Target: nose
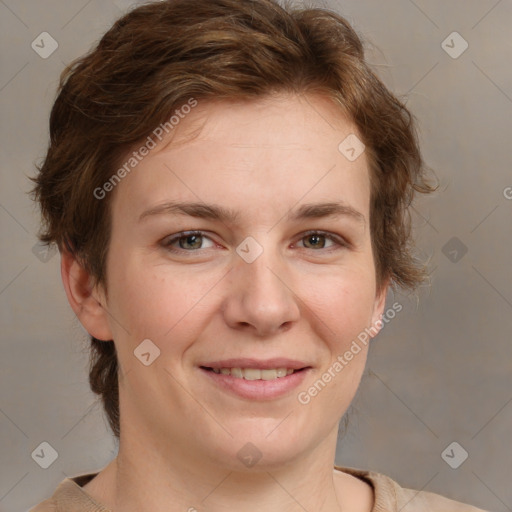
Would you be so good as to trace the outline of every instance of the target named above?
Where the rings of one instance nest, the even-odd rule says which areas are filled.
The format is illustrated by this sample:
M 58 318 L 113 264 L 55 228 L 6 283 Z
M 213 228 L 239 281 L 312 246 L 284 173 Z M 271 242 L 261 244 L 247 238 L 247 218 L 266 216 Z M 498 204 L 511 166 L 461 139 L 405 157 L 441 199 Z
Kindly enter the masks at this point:
M 226 323 L 232 328 L 245 331 L 260 337 L 270 336 L 289 329 L 300 318 L 300 310 L 297 297 L 293 290 L 292 278 L 281 257 L 270 250 L 264 250 L 262 254 L 250 264 L 238 257 L 227 277 L 226 290 L 226 297 L 223 304 L 223 312 Z

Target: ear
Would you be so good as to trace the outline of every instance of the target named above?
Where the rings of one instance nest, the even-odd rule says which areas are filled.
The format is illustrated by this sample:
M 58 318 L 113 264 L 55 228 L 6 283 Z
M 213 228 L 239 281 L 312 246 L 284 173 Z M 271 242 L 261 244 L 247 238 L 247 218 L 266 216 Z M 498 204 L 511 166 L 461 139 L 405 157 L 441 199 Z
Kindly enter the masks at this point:
M 108 319 L 105 296 L 101 287 L 93 285 L 93 278 L 69 251 L 61 250 L 61 274 L 68 301 L 79 320 L 88 333 L 99 340 L 109 341 L 113 338 Z
M 389 289 L 390 281 L 391 280 L 387 279 L 382 283 L 382 286 L 376 291 L 376 295 L 375 299 L 373 312 L 372 317 L 372 321 L 371 338 L 375 337 L 381 329 L 383 325 L 383 323 L 381 319 L 383 314 L 386 302 L 387 293 Z

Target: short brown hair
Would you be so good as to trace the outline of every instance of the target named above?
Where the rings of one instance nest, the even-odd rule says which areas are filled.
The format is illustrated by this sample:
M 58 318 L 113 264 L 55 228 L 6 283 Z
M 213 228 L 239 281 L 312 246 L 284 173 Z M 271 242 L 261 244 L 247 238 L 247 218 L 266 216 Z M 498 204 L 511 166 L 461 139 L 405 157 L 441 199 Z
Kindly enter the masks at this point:
M 98 282 L 106 286 L 105 265 L 110 235 L 110 195 L 99 201 L 92 193 L 113 175 L 120 158 L 189 100 L 255 99 L 272 93 L 319 94 L 329 98 L 354 122 L 367 149 L 371 183 L 370 224 L 377 282 L 380 287 L 388 278 L 392 285 L 413 289 L 426 278 L 426 270 L 412 255 L 409 206 L 416 192 L 428 193 L 435 189 L 428 182 L 418 143 L 413 116 L 401 101 L 391 94 L 366 63 L 361 39 L 342 16 L 324 9 L 282 6 L 274 0 L 168 0 L 142 5 L 119 19 L 88 54 L 76 60 L 62 72 L 58 95 L 51 111 L 49 149 L 35 181 L 34 195 L 41 208 L 44 226 L 39 238 L 44 242 L 57 244 L 60 250 L 71 251 Z M 91 338 L 92 345 L 89 378 L 92 391 L 100 395 L 114 436 L 120 437 L 117 357 L 114 343 Z

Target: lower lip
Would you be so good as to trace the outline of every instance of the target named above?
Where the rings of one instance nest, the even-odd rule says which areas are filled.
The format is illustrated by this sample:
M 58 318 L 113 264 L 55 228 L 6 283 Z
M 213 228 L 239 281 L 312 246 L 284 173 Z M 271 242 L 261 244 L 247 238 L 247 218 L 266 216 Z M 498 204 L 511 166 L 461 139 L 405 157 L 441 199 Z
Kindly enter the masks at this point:
M 210 378 L 214 382 L 223 389 L 241 398 L 253 400 L 270 400 L 282 397 L 288 394 L 302 383 L 310 369 L 309 368 L 298 371 L 284 377 L 278 378 L 271 380 L 248 380 L 241 378 L 237 378 L 230 375 L 218 374 L 210 370 L 199 369 Z

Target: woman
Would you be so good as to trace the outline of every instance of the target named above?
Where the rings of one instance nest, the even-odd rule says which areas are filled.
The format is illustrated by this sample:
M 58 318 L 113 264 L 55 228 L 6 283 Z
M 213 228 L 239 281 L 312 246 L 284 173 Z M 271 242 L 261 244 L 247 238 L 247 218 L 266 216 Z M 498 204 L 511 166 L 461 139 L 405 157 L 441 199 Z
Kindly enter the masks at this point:
M 406 211 L 416 192 L 430 193 L 411 115 L 367 67 L 359 37 L 342 17 L 324 10 L 283 8 L 271 0 L 170 0 L 140 6 L 116 22 L 95 48 L 65 71 L 51 117 L 51 143 L 34 188 L 46 223 L 41 240 L 59 245 L 64 286 L 70 305 L 91 337 L 91 389 L 100 396 L 119 447 L 118 456 L 101 472 L 65 479 L 51 497 L 33 511 L 222 511 L 235 508 L 245 511 L 475 511 L 479 509 L 434 494 L 404 489 L 382 473 L 334 466 L 338 424 L 356 393 L 365 364 L 369 339 L 377 334 L 387 315 L 385 300 L 389 287 L 415 288 L 424 278 L 425 270 L 412 258 Z

